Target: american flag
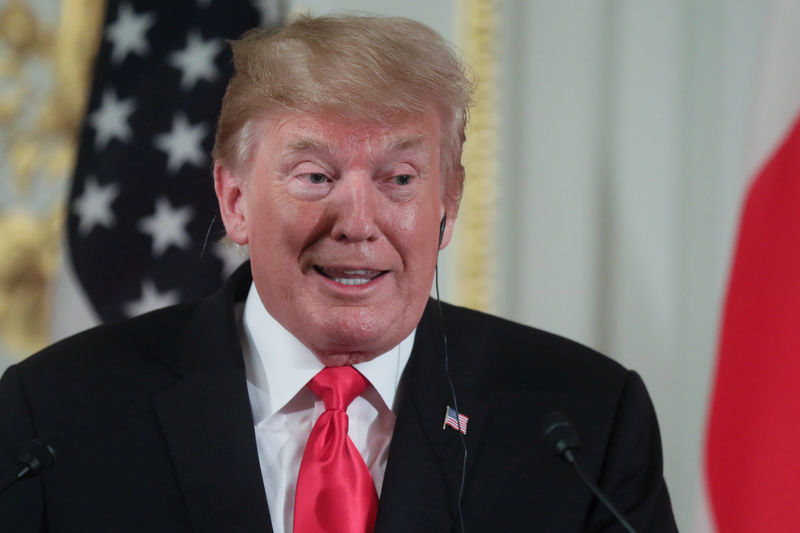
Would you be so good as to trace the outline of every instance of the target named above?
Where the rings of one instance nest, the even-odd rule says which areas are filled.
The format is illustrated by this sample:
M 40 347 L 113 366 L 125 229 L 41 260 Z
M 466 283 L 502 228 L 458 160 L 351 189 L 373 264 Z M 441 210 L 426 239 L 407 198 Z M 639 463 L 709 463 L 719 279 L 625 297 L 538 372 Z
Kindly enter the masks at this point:
M 102 321 L 117 320 L 180 301 L 198 298 L 214 291 L 243 258 L 218 242 L 223 231 L 213 190 L 210 153 L 220 104 L 232 67 L 226 39 L 235 38 L 251 27 L 278 25 L 285 16 L 284 0 L 110 0 L 107 5 L 102 41 L 96 61 L 91 94 L 82 130 L 79 152 L 70 193 L 67 222 L 69 250 L 75 273 Z
M 453 408 L 448 405 L 446 408 L 444 423 L 442 429 L 444 429 L 447 425 L 454 429 L 459 430 L 466 436 L 467 430 L 467 424 L 469 419 L 466 415 L 459 413 Z

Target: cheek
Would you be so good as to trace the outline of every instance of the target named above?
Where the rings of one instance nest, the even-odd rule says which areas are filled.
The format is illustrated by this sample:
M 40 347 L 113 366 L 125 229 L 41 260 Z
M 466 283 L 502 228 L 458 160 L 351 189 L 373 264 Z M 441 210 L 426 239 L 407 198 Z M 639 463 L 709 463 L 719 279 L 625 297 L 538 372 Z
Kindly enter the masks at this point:
M 438 237 L 440 221 L 440 214 L 441 208 L 438 203 L 430 202 L 425 202 L 424 205 L 416 205 L 404 211 L 397 225 L 402 233 L 409 240 L 414 242 L 416 246 L 423 246 L 418 252 L 427 249 L 423 247 L 430 242 L 430 248 L 438 250 Z
M 252 243 L 257 242 L 278 244 L 283 243 L 295 243 L 299 241 L 303 241 L 314 226 L 317 215 L 314 209 L 285 195 L 281 195 L 275 191 L 260 191 L 261 194 L 252 196 L 248 204 L 248 232 Z
M 429 272 L 435 264 L 438 253 L 438 232 L 439 222 L 436 218 L 439 212 L 428 208 L 426 209 L 413 209 L 398 218 L 396 226 L 398 242 L 401 243 L 403 259 L 407 267 L 413 268 L 416 276 L 422 276 L 422 272 Z M 426 284 L 427 280 L 420 278 L 419 283 Z
M 400 230 L 405 235 L 412 236 L 424 228 L 424 220 L 426 217 L 418 210 L 414 210 L 410 210 L 402 216 L 398 224 Z

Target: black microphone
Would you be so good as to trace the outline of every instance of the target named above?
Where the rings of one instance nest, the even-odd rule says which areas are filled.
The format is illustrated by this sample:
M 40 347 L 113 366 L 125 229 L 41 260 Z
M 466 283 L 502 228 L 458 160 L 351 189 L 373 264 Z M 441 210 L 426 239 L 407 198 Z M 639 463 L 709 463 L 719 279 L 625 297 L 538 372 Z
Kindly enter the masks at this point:
M 51 467 L 55 464 L 56 454 L 55 448 L 50 444 L 38 439 L 33 439 L 26 447 L 17 459 L 17 464 L 12 471 L 0 484 L 0 493 L 4 492 L 8 488 L 21 479 L 35 475 Z
M 573 452 L 581 448 L 577 433 L 572 425 L 565 416 L 557 412 L 551 412 L 545 416 L 542 422 L 543 435 L 546 441 L 560 457 L 572 466 L 582 480 L 625 528 L 629 533 L 637 533 L 618 510 L 612 504 L 598 486 L 587 477 L 578 464 Z

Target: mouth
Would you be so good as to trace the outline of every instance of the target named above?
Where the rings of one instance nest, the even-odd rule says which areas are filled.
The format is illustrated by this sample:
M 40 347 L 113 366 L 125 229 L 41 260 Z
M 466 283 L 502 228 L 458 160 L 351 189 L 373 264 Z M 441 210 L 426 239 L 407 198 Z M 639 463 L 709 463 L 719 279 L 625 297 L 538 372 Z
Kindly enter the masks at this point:
M 315 264 L 312 268 L 319 274 L 340 284 L 348 286 L 354 286 L 365 285 L 387 273 L 387 270 L 349 269 L 340 269 L 323 267 Z

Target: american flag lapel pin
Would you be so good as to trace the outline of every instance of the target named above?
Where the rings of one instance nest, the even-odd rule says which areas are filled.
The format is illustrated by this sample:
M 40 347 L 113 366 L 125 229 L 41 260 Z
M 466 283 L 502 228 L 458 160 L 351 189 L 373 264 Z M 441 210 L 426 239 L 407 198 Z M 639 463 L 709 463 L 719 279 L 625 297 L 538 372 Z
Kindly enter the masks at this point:
M 453 408 L 448 405 L 446 405 L 445 416 L 442 428 L 443 430 L 448 426 L 456 430 L 460 430 L 462 434 L 466 435 L 467 431 L 467 424 L 469 419 L 466 415 L 459 413 Z

